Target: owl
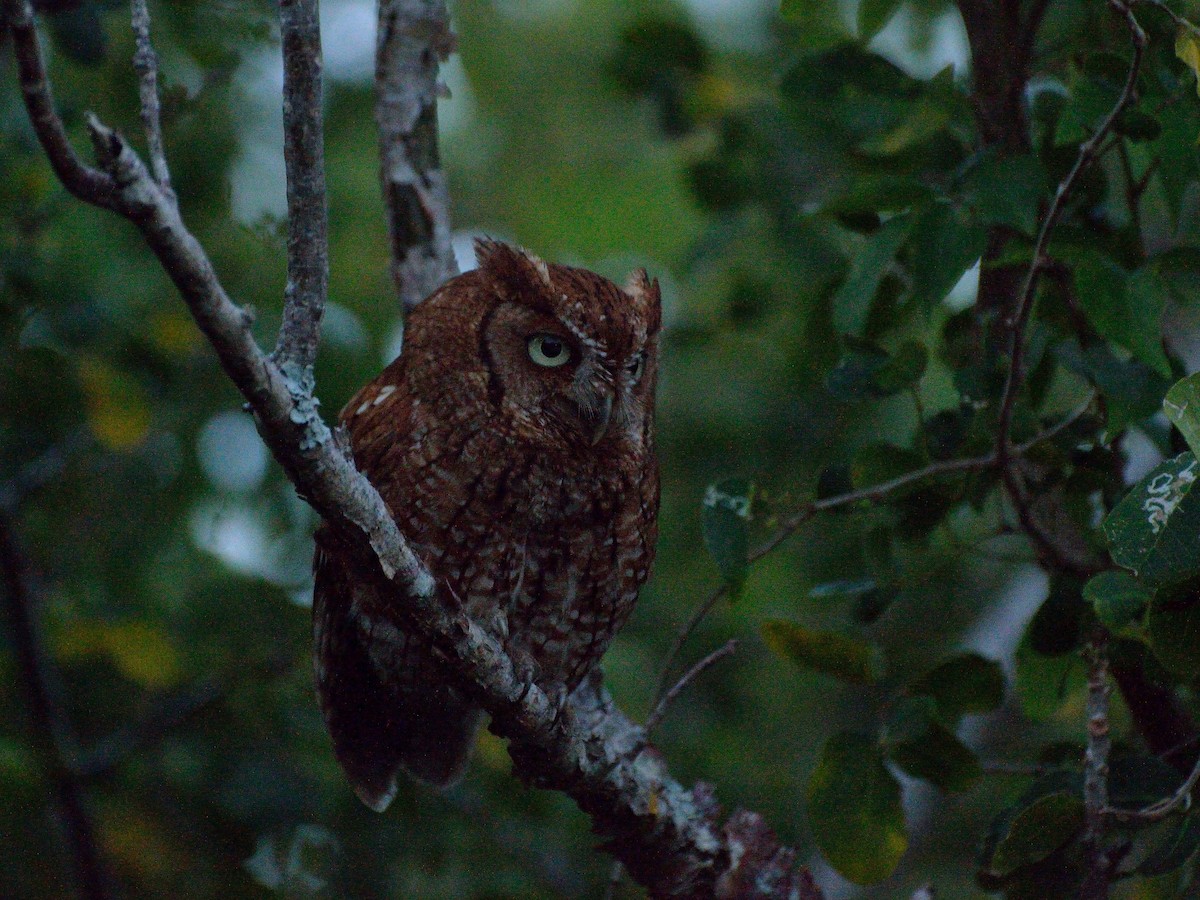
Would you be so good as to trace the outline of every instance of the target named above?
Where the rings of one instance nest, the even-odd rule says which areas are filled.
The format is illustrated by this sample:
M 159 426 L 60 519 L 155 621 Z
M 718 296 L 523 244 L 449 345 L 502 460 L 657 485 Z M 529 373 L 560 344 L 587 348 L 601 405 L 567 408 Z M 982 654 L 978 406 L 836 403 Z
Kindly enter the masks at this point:
M 430 569 L 446 602 L 458 603 L 505 646 L 522 671 L 553 695 L 565 697 L 593 670 L 630 614 L 653 561 L 660 490 L 654 446 L 654 410 L 661 314 L 659 285 L 637 270 L 622 287 L 590 271 L 546 262 L 523 250 L 485 239 L 476 243 L 477 269 L 454 278 L 416 308 L 407 322 L 403 354 L 351 400 L 340 414 L 358 467 L 378 489 L 403 533 Z M 394 797 L 399 770 L 435 786 L 448 786 L 462 776 L 483 714 L 445 675 L 438 651 L 403 625 L 403 597 L 356 567 L 331 528 L 324 526 L 317 533 L 314 602 L 315 671 L 318 697 L 336 754 L 359 798 L 381 812 Z

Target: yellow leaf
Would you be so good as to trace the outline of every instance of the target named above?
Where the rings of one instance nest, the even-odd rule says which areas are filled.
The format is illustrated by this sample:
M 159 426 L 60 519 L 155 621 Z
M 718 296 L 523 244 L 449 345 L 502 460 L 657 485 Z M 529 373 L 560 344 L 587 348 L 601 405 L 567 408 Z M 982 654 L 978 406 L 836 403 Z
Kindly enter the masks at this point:
M 164 630 L 143 621 L 131 620 L 123 622 L 73 622 L 56 635 L 55 645 L 58 654 L 65 658 L 77 658 L 103 654 L 109 656 L 117 670 L 124 676 L 148 689 L 162 689 L 177 684 L 181 674 L 178 654 Z
M 149 431 L 151 422 L 148 401 L 139 384 L 129 375 L 115 369 L 105 361 L 95 358 L 82 358 L 79 365 L 79 374 L 87 402 L 89 424 L 98 439 L 112 450 L 127 450 L 139 444 Z
M 1177 57 L 1197 75 L 1197 92 L 1200 96 L 1200 36 L 1188 28 L 1182 27 L 1177 33 L 1175 44 L 1175 52 Z
M 146 688 L 155 689 L 170 687 L 179 680 L 179 661 L 177 652 L 163 629 L 140 621 L 129 621 L 119 625 L 109 626 L 106 632 L 107 648 L 116 666 L 125 676 Z
M 481 729 L 476 740 L 476 757 L 485 768 L 498 772 L 506 772 L 509 767 L 509 758 L 504 741 L 485 729 Z
M 168 312 L 160 311 L 153 315 L 150 322 L 150 336 L 156 346 L 169 355 L 175 357 L 184 356 L 192 352 L 200 342 L 201 335 L 193 320 L 186 314 L 179 312 Z

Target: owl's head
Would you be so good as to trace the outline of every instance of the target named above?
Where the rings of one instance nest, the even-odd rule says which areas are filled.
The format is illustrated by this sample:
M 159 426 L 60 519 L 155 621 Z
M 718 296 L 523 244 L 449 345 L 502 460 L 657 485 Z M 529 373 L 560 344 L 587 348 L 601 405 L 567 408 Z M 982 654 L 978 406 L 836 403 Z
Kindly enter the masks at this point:
M 653 412 L 661 313 L 659 285 L 637 269 L 622 287 L 588 270 L 547 263 L 521 249 L 484 239 L 475 244 L 479 267 L 474 275 L 485 302 L 477 326 L 479 357 L 487 374 L 489 399 L 520 437 L 577 451 L 619 443 L 633 450 L 648 443 Z

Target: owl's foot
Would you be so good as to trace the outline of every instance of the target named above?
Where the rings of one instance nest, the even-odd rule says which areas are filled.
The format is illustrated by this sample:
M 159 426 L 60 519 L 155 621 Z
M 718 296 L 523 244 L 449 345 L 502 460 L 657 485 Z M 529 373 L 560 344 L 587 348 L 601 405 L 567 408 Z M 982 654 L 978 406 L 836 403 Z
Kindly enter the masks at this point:
M 569 713 L 569 703 L 570 691 L 564 682 L 557 681 L 544 685 L 544 690 L 551 704 L 555 711 L 552 723 L 552 728 L 557 729 Z
M 536 660 L 526 651 L 509 645 L 507 649 L 514 666 L 516 678 L 522 687 L 516 703 L 523 703 L 532 687 L 540 674 L 540 667 Z

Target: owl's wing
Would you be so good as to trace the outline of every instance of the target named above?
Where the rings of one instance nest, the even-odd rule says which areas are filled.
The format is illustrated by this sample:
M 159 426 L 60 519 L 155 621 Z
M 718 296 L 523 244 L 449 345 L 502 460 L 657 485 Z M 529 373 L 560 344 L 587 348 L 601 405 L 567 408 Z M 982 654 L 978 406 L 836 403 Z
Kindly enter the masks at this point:
M 483 714 L 449 685 L 429 646 L 371 612 L 388 599 L 376 596 L 374 582 L 354 578 L 326 533 L 321 533 L 314 562 L 314 658 L 318 699 L 339 761 L 359 798 L 372 809 L 382 812 L 396 795 L 396 775 L 401 768 L 432 786 L 445 787 L 459 781 L 469 759 Z
M 377 812 L 386 809 L 396 793 L 396 773 L 399 767 L 399 750 L 403 739 L 402 730 L 390 712 L 397 705 L 372 662 L 365 642 L 351 613 L 353 584 L 336 556 L 323 549 L 319 543 L 314 560 L 315 583 L 313 600 L 314 666 L 319 704 L 333 742 L 335 754 L 361 800 Z

